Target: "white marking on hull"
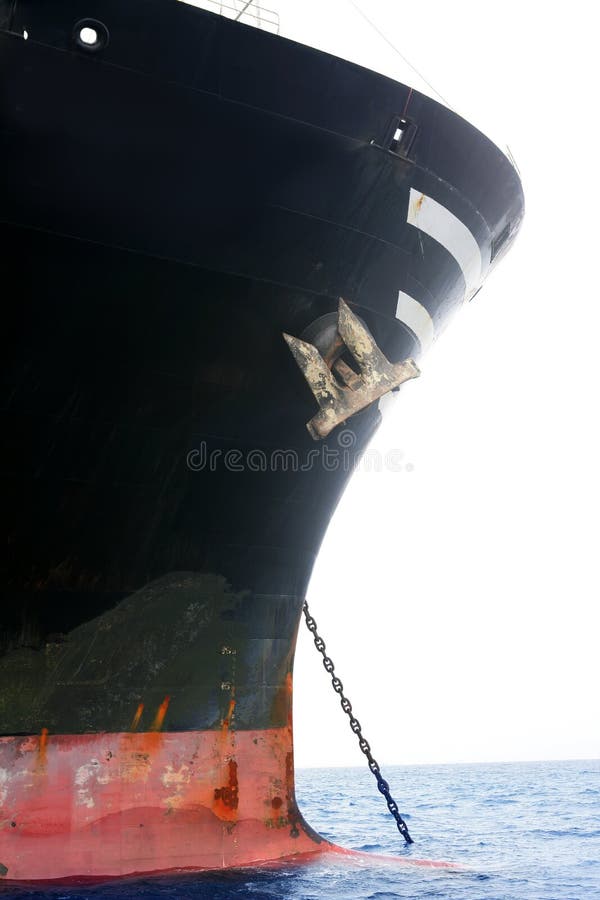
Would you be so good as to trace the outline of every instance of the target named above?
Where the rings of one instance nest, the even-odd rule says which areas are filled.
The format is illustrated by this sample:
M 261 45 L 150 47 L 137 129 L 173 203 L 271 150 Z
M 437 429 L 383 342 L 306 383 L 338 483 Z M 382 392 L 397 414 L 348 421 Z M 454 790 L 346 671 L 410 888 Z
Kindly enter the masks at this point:
M 398 297 L 397 309 L 395 315 L 397 319 L 408 327 L 416 336 L 421 346 L 421 352 L 426 352 L 432 344 L 435 336 L 434 323 L 428 311 L 421 303 L 407 293 L 400 291 Z
M 482 280 L 483 261 L 479 244 L 467 226 L 445 207 L 430 197 L 411 188 L 407 216 L 407 222 L 431 237 L 439 243 L 454 257 L 462 272 L 466 287 L 464 300 L 470 299 L 479 288 Z

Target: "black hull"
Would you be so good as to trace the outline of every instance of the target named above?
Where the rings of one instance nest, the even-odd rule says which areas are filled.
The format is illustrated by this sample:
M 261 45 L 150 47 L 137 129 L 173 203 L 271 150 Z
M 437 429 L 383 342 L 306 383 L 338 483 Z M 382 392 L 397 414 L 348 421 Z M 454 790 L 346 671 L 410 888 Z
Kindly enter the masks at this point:
M 227 685 L 236 680 L 238 728 L 281 726 L 288 711 L 277 699 L 290 669 L 301 603 L 321 539 L 352 466 L 380 419 L 375 403 L 327 441 L 338 466 L 326 463 L 304 428 L 316 406 L 280 335 L 298 334 L 345 297 L 392 362 L 420 354 L 419 336 L 395 316 L 398 291 L 406 291 L 439 327 L 465 297 L 465 273 L 447 247 L 406 221 L 412 190 L 433 198 L 466 227 L 480 249 L 483 277 L 507 225 L 514 233 L 522 214 L 522 193 L 514 170 L 495 146 L 457 116 L 407 88 L 342 61 L 173 2 L 144 2 L 144 13 L 109 1 L 16 4 L 9 33 L 0 34 L 4 122 L 0 183 L 4 279 L 14 287 L 6 321 L 5 419 L 8 444 L 2 464 L 9 553 L 1 627 L 0 730 L 5 733 L 124 731 L 142 695 L 150 708 L 171 696 L 165 729 L 217 728 L 227 713 Z M 73 46 L 72 29 L 85 14 L 110 23 L 111 43 L 96 55 Z M 389 124 L 406 109 L 419 128 L 405 155 L 389 152 Z M 236 673 L 222 648 L 236 647 Z M 187 652 L 206 661 L 192 673 Z M 202 598 L 196 608 L 189 598 L 196 590 Z

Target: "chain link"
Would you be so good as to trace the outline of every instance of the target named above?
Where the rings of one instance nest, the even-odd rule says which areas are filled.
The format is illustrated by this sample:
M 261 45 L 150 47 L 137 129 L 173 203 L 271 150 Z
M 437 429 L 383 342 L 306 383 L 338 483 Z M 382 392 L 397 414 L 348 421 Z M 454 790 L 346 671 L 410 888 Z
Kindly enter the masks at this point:
M 352 705 L 344 693 L 342 681 L 335 674 L 334 663 L 326 653 L 326 644 L 317 632 L 317 623 L 310 613 L 306 600 L 303 605 L 303 611 L 307 626 L 313 637 L 314 643 L 317 649 L 322 656 L 322 662 L 325 669 L 331 677 L 331 681 L 335 692 L 339 695 L 341 707 L 348 717 L 351 730 L 357 737 L 360 749 L 367 758 L 369 769 L 376 778 L 378 790 L 382 793 L 386 800 L 388 810 L 395 819 L 397 827 L 407 844 L 413 843 L 406 824 L 400 815 L 398 807 L 390 792 L 389 785 L 381 774 L 380 768 L 375 758 L 373 757 L 369 743 L 363 735 L 360 723 L 353 713 Z

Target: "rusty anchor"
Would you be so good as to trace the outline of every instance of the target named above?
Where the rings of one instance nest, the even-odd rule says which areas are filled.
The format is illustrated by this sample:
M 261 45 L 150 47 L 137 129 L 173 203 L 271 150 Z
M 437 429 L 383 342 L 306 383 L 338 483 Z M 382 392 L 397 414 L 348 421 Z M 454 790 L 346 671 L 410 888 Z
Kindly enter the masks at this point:
M 307 428 L 314 440 L 325 439 L 334 428 L 390 391 L 397 388 L 403 383 L 420 375 L 420 371 L 412 358 L 393 365 L 384 355 L 366 328 L 340 297 L 338 313 L 338 330 L 341 340 L 359 366 L 359 374 L 341 358 L 334 361 L 330 368 L 318 349 L 312 344 L 285 333 L 284 337 L 320 408 L 319 412 L 307 423 Z

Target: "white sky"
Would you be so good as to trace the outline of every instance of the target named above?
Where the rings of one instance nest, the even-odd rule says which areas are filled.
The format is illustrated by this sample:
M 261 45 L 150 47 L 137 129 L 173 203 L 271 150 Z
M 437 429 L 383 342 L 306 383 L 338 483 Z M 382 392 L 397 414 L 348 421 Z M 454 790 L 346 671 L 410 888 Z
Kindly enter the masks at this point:
M 376 756 L 382 764 L 586 757 L 600 756 L 598 530 L 600 504 L 597 345 L 600 323 L 597 265 L 599 178 L 596 90 L 597 34 L 585 4 L 452 1 L 409 4 L 380 0 L 361 0 L 361 5 L 456 110 L 514 153 L 524 182 L 528 212 L 518 241 L 471 305 L 457 317 L 422 364 L 422 378 L 408 384 L 373 444 L 383 451 L 400 447 L 413 472 L 356 472 L 332 522 L 315 571 L 309 595 L 314 614 Z M 295 668 L 296 765 L 358 765 L 363 760 L 307 633 L 302 628 Z M 305 40 L 313 44 L 317 26 L 322 46 L 387 72 L 396 59 L 343 0 L 295 2 L 310 23 Z M 406 79 L 406 67 L 398 60 L 398 78 Z

